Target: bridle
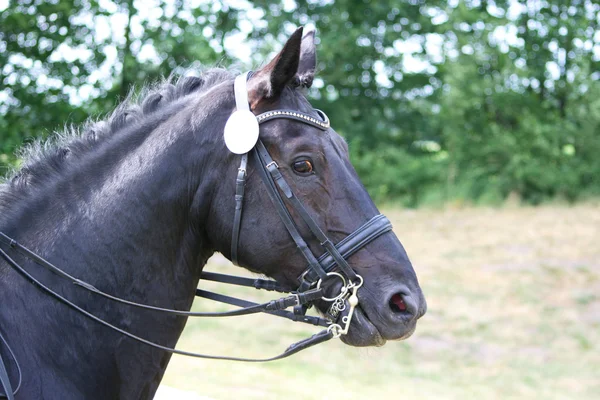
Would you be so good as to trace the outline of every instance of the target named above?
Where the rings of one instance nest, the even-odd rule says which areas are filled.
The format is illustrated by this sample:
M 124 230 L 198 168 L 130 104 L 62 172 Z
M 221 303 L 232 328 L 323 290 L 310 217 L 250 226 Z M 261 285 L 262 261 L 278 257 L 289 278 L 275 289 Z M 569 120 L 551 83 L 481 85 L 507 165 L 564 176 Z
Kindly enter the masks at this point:
M 152 342 L 111 324 L 82 308 L 45 285 L 29 273 L 0 246 L 0 256 L 14 269 L 37 288 L 91 319 L 125 336 L 155 348 L 176 354 L 200 358 L 253 362 L 271 361 L 284 358 L 315 345 L 348 333 L 354 310 L 358 304 L 357 292 L 363 283 L 363 278 L 350 267 L 346 260 L 363 247 L 385 233 L 391 231 L 392 225 L 384 215 L 375 216 L 335 245 L 320 228 L 296 196 L 262 142 L 259 138 L 252 150 L 241 155 L 241 161 L 236 178 L 235 207 L 231 247 L 231 259 L 234 264 L 238 264 L 238 248 L 241 226 L 249 153 L 283 224 L 308 264 L 307 268 L 298 279 L 300 283 L 296 290 L 291 290 L 272 280 L 247 278 L 208 272 L 201 273 L 201 279 L 288 293 L 285 297 L 259 304 L 199 289 L 195 292 L 197 296 L 235 305 L 242 308 L 225 312 L 192 312 L 168 309 L 137 303 L 108 294 L 87 283 L 70 275 L 0 231 L 0 242 L 11 250 L 86 290 L 116 302 L 139 308 L 185 317 L 221 317 L 243 315 L 263 312 L 287 318 L 291 320 L 326 327 L 321 332 L 291 345 L 281 354 L 270 358 L 254 359 L 194 353 L 175 349 Z M 315 110 L 318 117 L 292 110 L 272 110 L 256 116 L 256 122 L 260 124 L 276 119 L 290 119 L 313 127 L 326 132 L 330 126 L 329 119 L 321 110 Z M 315 256 L 300 233 L 297 225 L 289 211 L 286 203 L 298 214 L 325 252 L 319 257 Z M 234 84 L 237 109 L 249 109 L 247 98 L 246 83 L 249 73 L 237 77 Z M 0 383 L 6 394 L 0 396 L 12 400 L 14 395 L 5 365 L 0 354 Z M 306 315 L 306 310 L 317 301 L 325 301 L 331 303 L 325 318 Z M 325 298 L 323 283 L 331 279 L 339 279 L 342 283 L 339 294 Z M 13 352 L 4 338 L 0 335 L 0 351 L 3 343 L 18 369 L 20 387 L 21 371 Z M 348 304 L 350 310 L 339 322 L 340 313 L 346 310 Z M 294 307 L 294 312 L 286 311 L 288 307 Z
M 334 297 L 324 297 L 320 299 L 333 303 L 327 314 L 334 322 L 328 328 L 335 338 L 347 333 L 354 309 L 358 303 L 356 293 L 363 283 L 363 278 L 350 267 L 345 259 L 382 234 L 391 230 L 391 224 L 384 215 L 377 215 L 352 233 L 339 244 L 340 248 L 336 247 L 322 230 L 297 197 L 279 170 L 278 164 L 273 160 L 262 141 L 258 139 L 252 151 L 256 166 L 269 196 L 288 232 L 308 264 L 308 268 L 299 277 L 300 284 L 296 292 L 302 293 L 313 288 L 321 288 L 321 283 L 334 277 L 343 281 L 340 293 Z M 232 232 L 231 257 L 233 264 L 238 264 L 238 246 L 242 215 L 248 153 L 241 154 L 241 161 L 236 181 L 236 205 Z M 288 119 L 297 121 L 323 131 L 330 129 L 330 122 L 323 111 L 315 110 L 319 118 L 298 111 L 282 109 L 264 112 L 255 117 L 259 124 L 276 119 Z M 325 251 L 325 256 L 320 260 L 314 255 L 301 235 L 293 218 L 286 207 L 286 202 L 293 208 Z M 234 89 L 237 110 L 249 110 L 247 95 L 246 81 L 252 73 L 246 73 L 237 77 L 234 83 Z M 348 316 L 342 321 L 343 327 L 334 321 L 345 308 L 346 300 L 350 306 Z M 308 305 L 297 305 L 295 309 L 296 314 L 305 314 Z M 332 271 L 337 266 L 341 272 Z M 322 264 L 327 259 L 327 265 Z

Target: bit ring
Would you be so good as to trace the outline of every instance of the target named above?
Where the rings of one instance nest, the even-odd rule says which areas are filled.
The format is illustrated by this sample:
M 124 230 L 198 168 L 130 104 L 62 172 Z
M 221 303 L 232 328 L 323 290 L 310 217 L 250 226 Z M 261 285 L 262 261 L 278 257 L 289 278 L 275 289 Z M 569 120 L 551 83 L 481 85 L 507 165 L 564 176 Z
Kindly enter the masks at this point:
M 347 293 L 348 289 L 348 286 L 346 281 L 344 277 L 340 274 L 336 272 L 331 272 L 327 273 L 328 278 L 329 277 L 333 277 L 333 276 L 337 277 L 342 280 L 343 286 L 340 293 L 335 297 L 330 298 L 322 296 L 322 300 L 329 302 L 332 302 L 343 296 Z M 318 283 L 317 284 L 317 289 L 320 289 L 323 279 L 319 279 Z

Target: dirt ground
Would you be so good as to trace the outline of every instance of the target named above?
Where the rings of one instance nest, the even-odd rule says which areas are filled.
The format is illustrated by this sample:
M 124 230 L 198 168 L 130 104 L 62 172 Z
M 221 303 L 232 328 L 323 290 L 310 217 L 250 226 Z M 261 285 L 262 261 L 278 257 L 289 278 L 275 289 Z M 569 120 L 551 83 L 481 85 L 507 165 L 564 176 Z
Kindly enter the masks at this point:
M 268 364 L 244 364 L 173 357 L 163 384 L 217 399 L 277 399 L 301 397 L 305 399 L 380 399 L 410 397 L 418 399 L 600 399 L 600 205 L 577 205 L 528 208 L 417 210 L 385 210 L 413 262 L 428 302 L 428 313 L 419 323 L 415 334 L 408 341 L 387 343 L 383 348 L 367 349 L 350 348 L 339 342 L 330 342 L 285 360 Z M 318 331 L 267 315 L 226 319 L 190 320 L 178 347 L 190 350 L 252 357 L 274 355 L 292 343 Z M 230 289 L 224 292 L 265 301 L 270 296 L 251 289 Z M 207 269 L 229 273 L 240 272 L 221 258 L 212 259 Z M 195 303 L 196 310 L 222 310 L 226 307 L 203 300 Z M 216 285 L 204 286 L 214 291 Z

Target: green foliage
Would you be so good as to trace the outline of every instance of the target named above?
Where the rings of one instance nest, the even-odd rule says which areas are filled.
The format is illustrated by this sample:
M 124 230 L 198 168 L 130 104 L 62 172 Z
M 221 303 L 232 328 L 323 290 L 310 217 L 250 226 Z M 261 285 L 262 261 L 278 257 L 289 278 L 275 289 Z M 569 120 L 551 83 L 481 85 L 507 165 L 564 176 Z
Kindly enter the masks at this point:
M 414 207 L 420 204 L 426 194 L 432 190 L 443 187 L 443 181 L 444 171 L 447 167 L 447 160 L 440 154 L 417 154 L 409 152 L 401 148 L 389 147 L 382 147 L 367 151 L 362 151 L 363 147 L 358 140 L 350 145 L 352 159 L 359 176 L 363 177 L 363 182 L 369 190 L 371 195 L 377 200 L 383 201 L 392 199 L 406 206 Z
M 440 1 L 394 0 L 384 3 L 359 0 L 275 2 L 168 2 L 65 0 L 21 0 L 0 11 L 0 166 L 16 162 L 12 152 L 23 142 L 61 128 L 64 124 L 79 123 L 89 114 L 105 114 L 134 87 L 159 79 L 195 62 L 230 64 L 241 47 L 251 49 L 247 64 L 260 65 L 297 25 L 315 25 L 320 39 L 318 77 L 310 95 L 315 106 L 328 112 L 336 129 L 348 139 L 354 165 L 374 198 L 413 206 L 457 200 L 479 203 L 498 203 L 511 196 L 533 204 L 555 198 L 571 201 L 600 195 L 600 68 L 599 3 L 590 0 L 530 2 L 467 0 Z
M 215 63 L 221 56 L 202 34 L 204 28 L 220 20 L 227 21 L 222 12 L 212 12 L 208 4 L 193 10 L 181 0 L 154 6 L 154 18 L 148 18 L 143 4 L 128 0 L 99 2 L 91 0 L 59 0 L 50 2 L 38 0 L 9 1 L 8 7 L 0 11 L 0 168 L 16 163 L 14 152 L 25 142 L 45 136 L 70 124 L 80 124 L 91 115 L 97 116 L 108 113 L 134 88 L 170 75 L 177 67 L 199 60 L 209 65 Z M 111 24 L 120 21 L 113 16 L 121 16 L 124 22 L 123 31 Z M 150 59 L 143 57 L 144 45 L 152 48 Z M 231 23 L 220 23 L 227 29 Z

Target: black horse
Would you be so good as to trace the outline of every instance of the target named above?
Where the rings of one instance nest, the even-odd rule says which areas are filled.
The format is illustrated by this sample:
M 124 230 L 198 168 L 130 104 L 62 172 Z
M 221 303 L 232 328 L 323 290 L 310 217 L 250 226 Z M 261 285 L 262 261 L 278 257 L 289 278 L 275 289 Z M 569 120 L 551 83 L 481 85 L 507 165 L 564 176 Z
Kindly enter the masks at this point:
M 122 104 L 107 121 L 90 123 L 81 134 L 69 135 L 56 145 L 33 148 L 19 171 L 0 187 L 0 231 L 70 274 L 110 294 L 137 302 L 171 309 L 190 310 L 203 266 L 215 251 L 231 258 L 236 186 L 240 156 L 229 151 L 223 140 L 224 126 L 236 107 L 233 72 L 211 68 L 198 77 L 181 78 L 175 85 L 165 84 L 147 94 L 139 105 Z M 0 342 L 0 352 L 14 388 L 17 377 L 15 358 L 21 366 L 23 382 L 16 399 L 152 399 L 169 361 L 171 353 L 139 343 L 90 319 L 49 296 L 0 259 L 0 333 L 7 343 Z M 271 119 L 260 125 L 260 139 L 281 175 L 322 230 L 337 243 L 379 213 L 349 162 L 347 143 L 332 129 L 290 117 Z M 352 272 L 365 281 L 357 292 L 359 303 L 343 342 L 355 346 L 382 346 L 386 340 L 404 339 L 414 331 L 417 319 L 425 313 L 426 304 L 407 254 L 391 231 L 371 241 L 347 259 Z M 286 287 L 297 287 L 307 262 L 286 228 L 259 173 L 256 153 L 250 155 L 237 252 L 238 265 L 273 278 Z M 315 112 L 300 90 L 311 85 L 315 69 L 314 33 L 303 35 L 300 27 L 274 59 L 247 80 L 248 104 L 255 115 L 279 109 L 295 110 L 307 121 L 323 121 L 323 114 Z M 126 306 L 98 296 L 41 267 L 19 253 L 11 256 L 34 277 L 89 312 L 129 332 L 165 346 L 174 347 L 184 327 L 187 318 Z M 318 239 L 306 240 L 309 248 L 318 255 L 324 252 Z M 303 238 L 312 237 L 308 224 L 296 223 Z M 296 209 L 286 205 L 295 222 L 303 220 Z M 316 302 L 317 308 L 326 313 L 327 303 Z

